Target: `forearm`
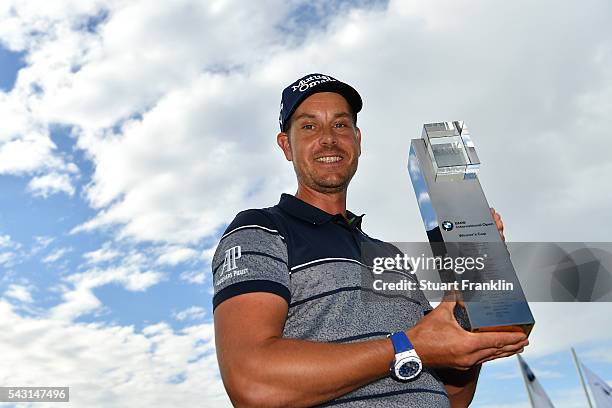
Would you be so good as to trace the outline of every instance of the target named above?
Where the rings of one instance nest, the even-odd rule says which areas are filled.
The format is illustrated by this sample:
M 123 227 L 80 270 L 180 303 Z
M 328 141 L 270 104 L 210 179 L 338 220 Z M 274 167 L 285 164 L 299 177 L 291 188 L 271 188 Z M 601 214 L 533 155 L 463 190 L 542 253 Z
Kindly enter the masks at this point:
M 443 382 L 448 395 L 452 408 L 464 408 L 469 406 L 474 396 L 481 367 L 481 365 L 479 364 L 465 371 L 448 368 L 446 369 L 438 369 L 436 370 L 440 378 Z
M 233 384 L 225 384 L 236 405 L 283 406 L 297 407 L 314 405 L 333 399 L 389 374 L 389 367 L 394 355 L 390 340 L 385 339 L 346 344 L 314 342 L 296 339 L 274 338 L 266 341 L 249 354 L 247 359 L 227 367 Z M 240 392 L 231 392 L 231 388 L 240 390 Z

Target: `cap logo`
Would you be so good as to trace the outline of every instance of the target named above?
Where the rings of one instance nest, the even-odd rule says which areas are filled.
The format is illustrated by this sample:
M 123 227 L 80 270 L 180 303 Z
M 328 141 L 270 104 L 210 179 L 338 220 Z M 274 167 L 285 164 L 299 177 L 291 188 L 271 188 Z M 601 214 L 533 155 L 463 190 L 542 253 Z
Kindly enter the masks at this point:
M 303 92 L 317 85 L 326 82 L 335 81 L 337 80 L 326 75 L 312 75 L 307 78 L 301 79 L 297 85 L 292 85 L 292 89 L 294 92 L 297 91 Z
M 356 90 L 349 85 L 338 80 L 328 75 L 317 73 L 312 73 L 296 80 L 282 91 L 279 118 L 280 131 L 285 133 L 287 125 L 292 114 L 302 101 L 309 95 L 326 90 L 336 93 L 343 96 L 349 104 L 355 115 L 362 109 L 362 100 Z

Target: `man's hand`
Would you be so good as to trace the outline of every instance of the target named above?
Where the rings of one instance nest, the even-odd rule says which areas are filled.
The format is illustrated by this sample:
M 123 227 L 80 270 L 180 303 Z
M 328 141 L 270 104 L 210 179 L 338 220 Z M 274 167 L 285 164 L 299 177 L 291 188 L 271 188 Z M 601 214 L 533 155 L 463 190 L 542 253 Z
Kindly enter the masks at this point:
M 453 312 L 456 301 L 444 300 L 412 328 L 406 332 L 420 358 L 425 366 L 434 367 L 448 367 L 460 370 L 467 370 L 478 364 L 495 359 L 510 356 L 523 351 L 523 348 L 529 344 L 527 337 L 523 332 L 492 332 L 472 333 L 465 330 L 460 326 L 455 319 Z
M 502 239 L 505 243 L 504 227 L 500 214 L 496 212 L 494 208 L 490 207 L 491 214 L 495 222 L 497 228 L 500 233 Z

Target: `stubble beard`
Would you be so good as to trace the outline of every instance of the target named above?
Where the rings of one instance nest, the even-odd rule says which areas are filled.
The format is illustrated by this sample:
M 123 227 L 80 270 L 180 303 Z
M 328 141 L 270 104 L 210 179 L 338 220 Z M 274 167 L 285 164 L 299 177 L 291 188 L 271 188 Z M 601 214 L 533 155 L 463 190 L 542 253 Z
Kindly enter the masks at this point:
M 348 186 L 353 177 L 356 172 L 358 163 L 356 159 L 355 159 L 345 176 L 340 179 L 333 176 L 327 178 L 312 172 L 303 171 L 294 164 L 295 171 L 299 182 L 316 191 L 324 194 L 328 194 L 344 192 L 348 189 Z

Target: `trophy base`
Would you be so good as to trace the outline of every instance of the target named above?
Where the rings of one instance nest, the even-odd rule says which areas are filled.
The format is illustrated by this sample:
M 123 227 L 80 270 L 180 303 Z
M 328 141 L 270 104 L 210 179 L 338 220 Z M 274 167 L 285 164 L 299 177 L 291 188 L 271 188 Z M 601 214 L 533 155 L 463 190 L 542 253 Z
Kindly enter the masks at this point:
M 466 330 L 473 333 L 486 332 L 522 332 L 529 336 L 534 325 L 533 321 L 510 323 L 498 323 L 490 322 L 489 324 L 476 326 L 470 323 L 469 312 L 463 304 L 460 301 L 455 307 L 454 312 L 455 318 L 460 326 Z

